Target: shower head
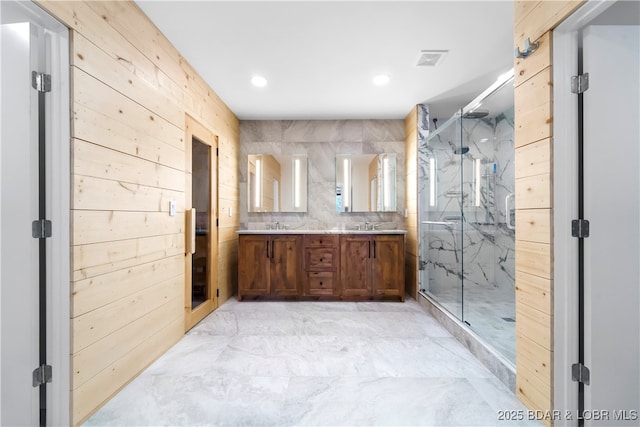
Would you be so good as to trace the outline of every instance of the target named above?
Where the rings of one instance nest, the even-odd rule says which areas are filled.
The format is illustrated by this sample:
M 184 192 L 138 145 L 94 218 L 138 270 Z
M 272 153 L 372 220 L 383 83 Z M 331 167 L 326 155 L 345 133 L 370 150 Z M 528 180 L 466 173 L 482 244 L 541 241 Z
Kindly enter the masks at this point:
M 476 119 L 485 117 L 489 114 L 489 110 L 482 110 L 478 109 L 476 110 L 467 112 L 462 115 L 462 118 Z

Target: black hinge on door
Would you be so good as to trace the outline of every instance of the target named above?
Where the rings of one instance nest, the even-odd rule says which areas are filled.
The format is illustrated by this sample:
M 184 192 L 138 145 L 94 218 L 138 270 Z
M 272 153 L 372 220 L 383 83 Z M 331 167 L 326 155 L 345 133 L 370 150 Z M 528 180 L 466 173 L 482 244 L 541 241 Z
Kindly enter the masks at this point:
M 216 156 L 219 156 L 219 150 L 220 149 L 216 148 Z
M 586 366 L 581 363 L 576 363 L 572 365 L 572 381 L 577 382 L 587 385 L 591 384 L 590 383 L 590 370 Z
M 572 220 L 571 227 L 572 237 L 581 238 L 588 238 L 590 229 L 588 220 L 580 219 Z
M 571 77 L 571 92 L 575 94 L 581 94 L 588 90 L 589 86 L 589 73 L 585 73 L 580 75 L 574 76 Z
M 41 385 L 52 382 L 52 366 L 44 364 L 34 370 L 32 376 L 32 383 L 33 387 L 38 387 Z
M 219 289 L 216 289 L 216 297 L 219 297 Z
M 32 237 L 37 239 L 48 238 L 52 236 L 52 224 L 50 220 L 40 219 L 42 220 L 36 220 L 32 222 Z
M 216 218 L 216 227 L 219 227 L 219 220 L 220 219 Z

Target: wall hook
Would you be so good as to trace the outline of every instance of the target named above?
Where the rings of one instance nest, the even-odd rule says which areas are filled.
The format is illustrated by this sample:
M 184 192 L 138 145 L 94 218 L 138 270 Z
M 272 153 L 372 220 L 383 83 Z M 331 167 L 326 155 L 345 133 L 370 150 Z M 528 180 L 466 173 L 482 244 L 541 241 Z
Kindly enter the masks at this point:
M 518 58 L 526 58 L 529 56 L 538 49 L 539 45 L 539 42 L 535 42 L 532 44 L 529 38 L 527 38 L 524 43 L 524 50 L 520 51 L 519 47 L 516 47 L 515 52 L 515 57 Z

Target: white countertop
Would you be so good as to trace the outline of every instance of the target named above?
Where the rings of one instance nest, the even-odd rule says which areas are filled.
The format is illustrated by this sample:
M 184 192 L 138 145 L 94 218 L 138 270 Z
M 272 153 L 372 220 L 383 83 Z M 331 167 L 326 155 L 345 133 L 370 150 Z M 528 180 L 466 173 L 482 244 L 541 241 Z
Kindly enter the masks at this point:
M 237 234 L 271 234 L 269 235 L 278 234 L 319 234 L 407 234 L 406 230 L 393 229 L 385 230 L 378 230 L 334 229 L 325 230 L 311 229 L 289 229 L 283 230 L 255 229 L 237 230 Z

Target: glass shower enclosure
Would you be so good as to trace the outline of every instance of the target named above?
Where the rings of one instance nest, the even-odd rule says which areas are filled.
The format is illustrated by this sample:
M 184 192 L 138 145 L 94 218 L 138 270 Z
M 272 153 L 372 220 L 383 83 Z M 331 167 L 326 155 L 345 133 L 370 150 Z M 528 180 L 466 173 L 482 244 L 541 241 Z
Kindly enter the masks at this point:
M 515 204 L 513 71 L 511 71 L 435 130 L 432 126 L 427 138 L 420 141 L 418 178 L 419 186 L 419 273 L 420 292 L 427 295 L 469 327 L 485 341 L 510 361 L 515 363 Z

